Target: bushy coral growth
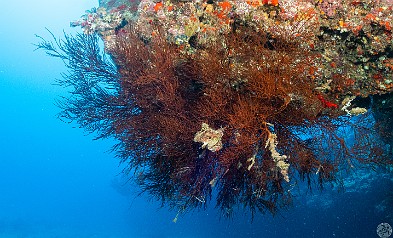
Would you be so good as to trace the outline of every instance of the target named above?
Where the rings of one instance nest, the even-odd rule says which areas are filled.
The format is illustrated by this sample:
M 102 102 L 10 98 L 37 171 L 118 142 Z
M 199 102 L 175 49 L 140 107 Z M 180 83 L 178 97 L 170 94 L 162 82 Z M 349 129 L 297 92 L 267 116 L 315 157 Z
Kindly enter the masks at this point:
M 391 164 L 383 150 L 383 143 L 378 140 L 369 115 L 361 115 L 355 119 L 351 118 L 350 108 L 351 96 L 341 106 L 336 99 L 337 94 L 331 90 L 329 81 L 321 86 L 321 66 L 325 60 L 312 44 L 316 39 L 314 25 L 319 26 L 319 21 L 313 16 L 310 3 L 303 5 L 311 10 L 296 16 L 285 15 L 285 24 L 263 27 L 235 15 L 227 22 L 227 16 L 212 12 L 217 21 L 225 23 L 225 30 L 215 32 L 209 41 L 193 40 L 205 33 L 187 23 L 183 26 L 188 29 L 186 46 L 173 39 L 168 32 L 168 27 L 158 22 L 149 23 L 148 31 L 139 29 L 142 20 L 130 22 L 111 38 L 108 50 L 116 67 L 114 74 L 112 64 L 102 62 L 98 50 L 85 58 L 76 56 L 98 46 L 93 36 L 83 35 L 58 43 L 59 50 L 46 41 L 38 45 L 52 55 L 65 60 L 72 73 L 65 77 L 64 85 L 74 87 L 73 98 L 64 103 L 63 117 L 80 122 L 82 126 L 91 131 L 104 127 L 104 135 L 116 138 L 120 143 L 115 147 L 121 160 L 128 165 L 126 171 L 133 173 L 142 190 L 180 212 L 205 207 L 215 193 L 218 206 L 225 215 L 231 215 L 236 205 L 243 205 L 252 212 L 274 212 L 291 202 L 291 188 L 299 179 L 307 181 L 310 186 L 316 181 L 321 188 L 325 182 L 335 182 L 337 171 L 353 168 L 362 164 L 369 165 Z M 339 76 L 332 78 L 334 85 L 344 85 L 347 78 Z M 96 75 L 99 82 L 82 88 L 78 85 L 89 85 L 91 73 Z M 277 10 L 277 4 L 268 3 L 267 9 Z M 222 4 L 223 11 L 231 6 Z M 86 107 L 89 100 L 96 102 Z

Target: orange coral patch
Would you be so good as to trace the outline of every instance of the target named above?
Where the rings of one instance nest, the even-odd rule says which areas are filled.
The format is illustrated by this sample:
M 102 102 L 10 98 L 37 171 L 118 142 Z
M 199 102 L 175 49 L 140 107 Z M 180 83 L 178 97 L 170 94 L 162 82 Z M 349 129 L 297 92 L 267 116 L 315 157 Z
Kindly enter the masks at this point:
M 232 6 L 231 3 L 224 1 L 226 2 L 220 2 L 217 4 L 221 7 L 223 11 L 228 11 L 230 10 Z
M 156 5 L 154 7 L 154 11 L 156 11 L 156 12 L 160 10 L 163 6 L 163 3 L 161 2 L 160 2 L 156 3 Z
M 254 7 L 256 7 L 260 6 L 260 2 L 257 0 L 247 0 L 246 3 L 251 6 Z

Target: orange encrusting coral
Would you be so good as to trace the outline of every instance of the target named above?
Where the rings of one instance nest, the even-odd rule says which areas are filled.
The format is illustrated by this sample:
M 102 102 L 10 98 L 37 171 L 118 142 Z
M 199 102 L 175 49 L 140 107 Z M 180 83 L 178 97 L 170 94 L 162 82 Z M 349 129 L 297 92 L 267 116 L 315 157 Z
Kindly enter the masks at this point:
M 163 3 L 161 2 L 159 2 L 155 4 L 154 7 L 154 11 L 158 12 L 159 10 L 163 8 Z
M 262 4 L 270 4 L 276 6 L 278 5 L 278 0 L 262 0 Z
M 246 0 L 246 3 L 250 5 L 250 6 L 257 7 L 265 5 L 269 5 L 278 6 L 278 0 Z

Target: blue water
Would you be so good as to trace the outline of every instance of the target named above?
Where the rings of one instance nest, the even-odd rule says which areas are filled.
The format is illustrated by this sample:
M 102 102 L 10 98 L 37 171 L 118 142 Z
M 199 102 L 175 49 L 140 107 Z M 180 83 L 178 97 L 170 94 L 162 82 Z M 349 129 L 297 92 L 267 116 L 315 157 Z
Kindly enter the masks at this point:
M 322 194 L 318 191 L 295 190 L 294 206 L 283 211 L 274 217 L 269 214 L 257 215 L 251 224 L 250 214 L 243 214 L 240 210 L 232 220 L 220 219 L 212 203 L 208 211 L 197 211 L 179 217 L 177 224 L 172 222 L 176 215 L 176 211 L 169 212 L 166 208 L 159 209 L 159 203 L 143 197 L 135 197 L 139 190 L 131 184 L 124 185 L 124 180 L 119 174 L 122 168 L 109 151 L 112 141 L 93 141 L 93 135 L 85 135 L 83 130 L 62 122 L 55 117 L 59 110 L 53 103 L 68 91 L 52 84 L 66 70 L 60 61 L 45 56 L 43 52 L 34 52 L 35 34 L 49 37 L 46 27 L 59 37 L 64 31 L 73 33 L 76 29 L 69 29 L 69 22 L 78 18 L 85 10 L 98 5 L 96 1 L 59 0 L 53 1 L 46 0 L 24 1 L 3 1 L 1 5 L 0 24 L 0 211 L 0 238 L 17 237 L 57 238 L 111 237 L 115 238 L 136 237 L 176 237 L 180 238 L 197 237 L 341 237 L 377 237 L 376 228 L 381 222 L 393 223 L 393 184 L 392 173 L 362 171 L 345 177 L 347 189 L 339 193 L 336 188 L 328 188 Z

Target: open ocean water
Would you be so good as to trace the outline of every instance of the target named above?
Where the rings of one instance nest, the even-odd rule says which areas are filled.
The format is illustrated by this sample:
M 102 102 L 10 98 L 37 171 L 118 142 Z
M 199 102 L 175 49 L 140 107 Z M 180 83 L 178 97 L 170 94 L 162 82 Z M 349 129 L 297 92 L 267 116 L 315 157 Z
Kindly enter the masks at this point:
M 197 211 L 180 216 L 177 223 L 172 222 L 177 213 L 161 207 L 159 202 L 151 201 L 144 196 L 136 197 L 138 189 L 119 175 L 123 168 L 109 151 L 114 142 L 109 141 L 93 141 L 93 135 L 85 135 L 84 131 L 58 120 L 55 115 L 61 110 L 55 106 L 55 100 L 66 94 L 67 90 L 53 84 L 66 69 L 61 61 L 46 56 L 42 51 L 34 51 L 37 40 L 35 34 L 50 38 L 45 26 L 57 36 L 77 31 L 69 27 L 69 22 L 80 17 L 85 10 L 98 5 L 96 1 L 57 0 L 53 1 L 43 0 L 23 1 L 2 1 L 0 19 L 0 203 L 0 238 L 127 238 L 131 237 L 180 238 L 212 237 L 216 238 L 245 237 L 261 238 L 300 237 L 368 238 L 377 237 L 377 226 L 382 223 L 388 223 L 393 226 L 393 182 L 392 173 L 377 171 L 360 171 L 345 177 L 346 191 L 327 186 L 325 191 L 301 189 L 294 191 L 294 206 L 280 212 L 276 216 L 259 214 L 251 221 L 250 214 L 243 214 L 240 209 L 232 219 L 220 218 L 212 203 L 207 211 Z

